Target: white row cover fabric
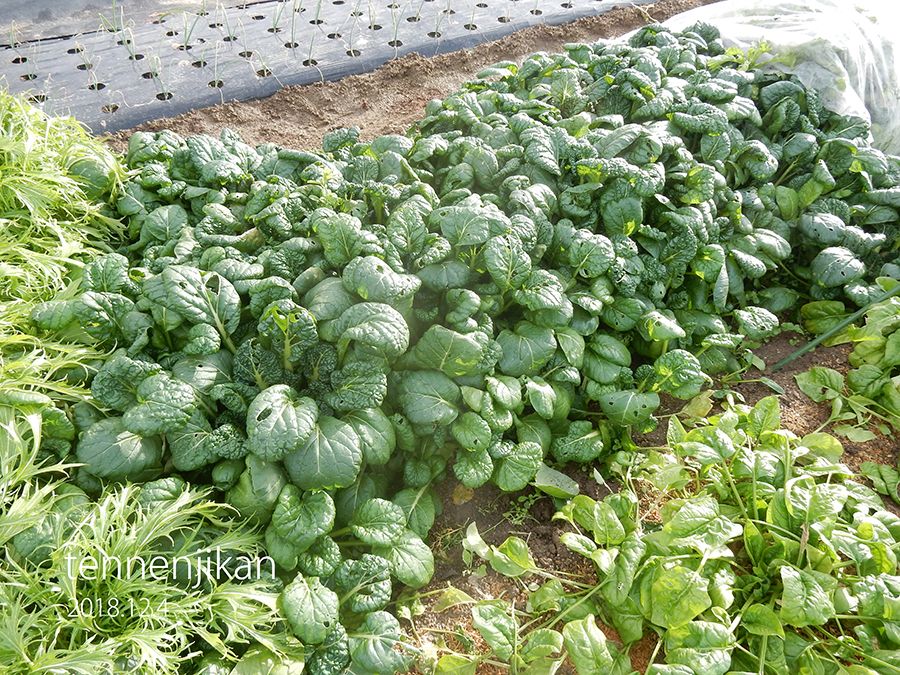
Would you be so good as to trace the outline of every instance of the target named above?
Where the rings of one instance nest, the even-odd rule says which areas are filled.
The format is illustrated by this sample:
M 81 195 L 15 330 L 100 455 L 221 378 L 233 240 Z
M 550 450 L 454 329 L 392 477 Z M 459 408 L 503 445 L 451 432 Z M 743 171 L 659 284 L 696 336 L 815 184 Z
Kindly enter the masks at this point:
M 900 3 L 895 0 L 725 0 L 674 16 L 665 24 L 681 30 L 699 20 L 718 26 L 727 45 L 745 49 L 766 43 L 773 56 L 761 59 L 771 68 L 797 75 L 805 85 L 819 90 L 826 107 L 838 113 L 858 116 L 871 122 L 874 143 L 884 151 L 900 155 Z

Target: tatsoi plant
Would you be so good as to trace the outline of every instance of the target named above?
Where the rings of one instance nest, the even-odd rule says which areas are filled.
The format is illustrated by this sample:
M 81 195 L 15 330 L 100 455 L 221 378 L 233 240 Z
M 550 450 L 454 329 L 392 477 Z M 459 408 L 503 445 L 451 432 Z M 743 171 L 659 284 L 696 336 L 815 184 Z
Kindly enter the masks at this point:
M 134 173 L 117 204 L 133 243 L 84 267 L 81 295 L 43 304 L 31 316 L 38 329 L 116 351 L 90 382 L 96 408 L 79 407 L 74 422 L 80 486 L 95 491 L 103 481 L 144 480 L 173 472 L 217 486 L 244 517 L 264 529 L 268 551 L 291 579 L 281 599 L 284 616 L 306 648 L 311 672 L 390 672 L 405 667 L 398 624 L 386 611 L 395 583 L 422 587 L 434 570 L 424 539 L 440 506 L 429 486 L 448 470 L 469 488 L 493 482 L 507 492 L 524 488 L 547 463 L 592 462 L 602 455 L 613 430 L 630 425 L 649 429 L 662 394 L 689 400 L 710 381 L 710 375 L 738 367 L 733 351 L 775 333 L 780 313 L 806 297 L 864 302 L 879 289 L 867 283 L 874 273 L 892 274 L 888 242 L 896 236 L 899 164 L 868 145 L 866 124 L 822 110 L 815 93 L 782 76 L 756 73 L 725 55 L 714 29 L 700 25 L 678 36 L 657 25 L 640 31 L 629 44 L 576 45 L 562 55 L 535 54 L 519 66 L 499 64 L 455 96 L 428 104 L 426 116 L 408 136 L 384 136 L 364 144 L 353 129 L 326 135 L 322 154 L 248 145 L 227 130 L 218 138 L 139 133 L 131 137 L 127 160 Z
M 581 494 L 565 502 L 554 517 L 568 524 L 560 539 L 570 550 L 593 561 L 599 582 L 588 586 L 537 569 L 523 540 L 512 537 L 498 547 L 488 545 L 471 525 L 463 545 L 501 574 L 530 581 L 537 573 L 546 579 L 520 608 L 502 600 L 477 602 L 454 589 L 443 603 L 471 603 L 474 623 L 492 651 L 488 656 L 445 655 L 437 662 L 437 673 L 475 673 L 477 664 L 497 659 L 510 664 L 512 672 L 550 672 L 567 657 L 579 673 L 631 674 L 628 649 L 649 632 L 660 637 L 646 673 L 657 675 L 724 675 L 728 673 L 892 673 L 900 670 L 900 629 L 894 609 L 898 599 L 897 554 L 900 519 L 841 462 L 842 447 L 834 437 L 818 432 L 801 438 L 781 427 L 778 401 L 768 396 L 754 406 L 727 405 L 725 411 L 708 419 L 670 418 L 667 447 L 617 452 L 611 465 L 622 480 L 622 489 L 598 501 Z M 608 642 L 595 617 L 614 627 L 625 649 Z
M 625 552 L 605 567 L 600 593 L 606 606 L 638 611 L 619 614 L 624 632 L 648 625 L 660 633 L 669 664 L 684 664 L 697 672 L 724 673 L 730 670 L 762 672 L 841 672 L 842 665 L 861 664 L 864 673 L 897 671 L 898 625 L 890 607 L 897 592 L 897 539 L 900 522 L 873 491 L 858 481 L 841 461 L 842 447 L 834 437 L 817 432 L 800 438 L 781 428 L 778 401 L 771 396 L 750 407 L 737 405 L 687 430 L 673 418 L 668 434 L 670 449 L 631 464 L 627 471 L 678 497 L 663 504 L 661 527 L 647 527 L 636 508 L 633 520 L 598 506 L 598 519 L 581 521 L 594 532 L 598 550 Z M 602 534 L 606 526 L 615 529 L 617 520 L 624 527 L 625 536 Z M 578 524 L 584 511 L 573 504 L 569 520 Z M 683 580 L 686 593 L 675 590 Z

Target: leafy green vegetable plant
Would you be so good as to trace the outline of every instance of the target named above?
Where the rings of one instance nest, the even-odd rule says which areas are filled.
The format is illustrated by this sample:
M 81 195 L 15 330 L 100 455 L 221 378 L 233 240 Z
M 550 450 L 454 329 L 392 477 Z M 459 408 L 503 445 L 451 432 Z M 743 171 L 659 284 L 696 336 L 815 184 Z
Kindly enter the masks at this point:
M 849 343 L 855 346 L 848 359 L 853 367 L 845 376 L 831 368 L 816 367 L 795 376 L 799 388 L 813 400 L 819 402 L 830 402 L 831 414 L 826 424 L 837 422 L 834 431 L 860 443 L 875 438 L 871 426 L 887 436 L 900 431 L 900 299 L 894 295 L 869 306 L 865 313 L 865 324 L 861 326 L 850 325 L 827 340 L 830 345 Z M 846 309 L 841 302 L 813 302 L 802 308 L 809 330 L 826 334 L 832 322 L 840 320 Z M 896 280 L 884 278 L 879 280 L 888 295 L 898 288 Z
M 735 350 L 766 340 L 801 297 L 866 303 L 875 271 L 891 274 L 900 165 L 868 144 L 866 124 L 825 111 L 815 94 L 786 76 L 733 66 L 714 28 L 699 23 L 680 35 L 656 25 L 643 28 L 626 44 L 571 45 L 559 55 L 535 54 L 520 65 L 499 63 L 444 101 L 432 101 L 414 131 L 362 142 L 356 129 L 329 132 L 319 153 L 247 145 L 233 132 L 185 138 L 167 131 L 132 135 L 126 160 L 133 173 L 116 202 L 132 243 L 85 266 L 81 294 L 42 304 L 31 314 L 36 329 L 115 352 L 91 380 L 96 406 L 76 419 L 80 485 L 97 490 L 103 481 L 144 480 L 173 472 L 217 486 L 241 515 L 265 531 L 266 545 L 288 582 L 280 604 L 313 672 L 394 672 L 409 663 L 396 620 L 385 611 L 394 583 L 421 588 L 433 574 L 433 557 L 424 541 L 439 505 L 430 485 L 450 473 L 469 489 L 491 482 L 507 492 L 535 483 L 563 495 L 571 487 L 546 477 L 551 465 L 594 462 L 609 451 L 611 433 L 625 427 L 650 430 L 662 396 L 691 400 L 719 373 L 737 370 Z M 674 632 L 669 650 L 688 649 L 696 635 Z M 585 623 L 568 640 L 591 639 L 597 632 Z M 672 616 L 654 615 L 647 620 L 671 629 Z M 676 580 L 702 574 L 682 564 Z M 368 602 L 346 593 L 362 583 Z
M 102 357 L 99 352 L 84 345 L 37 337 L 29 323 L 29 314 L 38 302 L 78 292 L 72 285 L 80 267 L 119 238 L 124 228 L 110 207 L 125 172 L 114 155 L 72 118 L 51 117 L 10 93 L 0 92 L 0 135 L 3 139 L 3 156 L 0 165 L 0 377 L 0 401 L 12 405 L 22 402 L 48 403 L 48 397 L 76 400 L 86 394 L 82 386 L 92 363 Z
M 182 673 L 185 660 L 195 656 L 200 645 L 211 652 L 236 658 L 235 649 L 250 642 L 266 644 L 280 655 L 287 649 L 298 650 L 279 628 L 277 607 L 278 581 L 271 576 L 237 581 L 218 575 L 216 564 L 204 565 L 204 557 L 219 552 L 234 560 L 256 561 L 261 551 L 261 537 L 235 523 L 228 507 L 208 500 L 204 492 L 188 488 L 179 478 L 167 478 L 140 486 L 119 487 L 103 494 L 95 504 L 76 486 L 63 480 L 69 466 L 45 461 L 42 431 L 53 431 L 53 421 L 42 420 L 42 409 L 34 404 L 16 409 L 0 405 L 0 577 L 0 661 L 6 673 L 63 672 L 87 675 L 124 668 L 137 672 Z M 147 574 L 150 565 L 166 571 Z
M 612 465 L 623 481 L 621 490 L 597 501 L 581 494 L 563 503 L 555 517 L 570 526 L 559 538 L 569 549 L 593 562 L 599 581 L 589 586 L 552 575 L 540 585 L 532 584 L 527 607 L 518 612 L 507 603 L 487 602 L 473 605 L 474 622 L 497 658 L 511 664 L 512 672 L 531 672 L 522 658 L 532 641 L 550 645 L 546 654 L 557 663 L 566 654 L 578 673 L 632 673 L 627 649 L 650 631 L 660 636 L 647 673 L 666 674 L 821 672 L 897 672 L 897 627 L 889 605 L 896 593 L 898 519 L 873 491 L 857 481 L 841 460 L 841 444 L 828 434 L 816 433 L 800 438 L 781 427 L 778 400 L 768 396 L 754 406 L 732 405 L 707 419 L 670 419 L 665 449 L 616 453 Z M 502 574 L 518 578 L 539 575 L 524 541 L 511 538 L 498 547 L 488 546 L 471 526 L 464 547 Z M 616 629 L 625 650 L 610 643 L 595 624 L 595 616 Z M 665 497 L 661 506 L 643 500 L 647 486 Z
M 660 490 L 675 488 L 677 497 L 662 505 L 660 526 L 649 526 L 639 517 L 619 521 L 628 532 L 617 546 L 621 557 L 631 537 L 640 553 L 631 559 L 617 557 L 605 572 L 600 594 L 608 609 L 632 607 L 631 623 L 617 612 L 610 617 L 626 631 L 648 624 L 662 636 L 668 665 L 682 664 L 700 673 L 739 670 L 782 672 L 810 668 L 839 673 L 840 665 L 861 664 L 879 673 L 897 669 L 890 614 L 877 610 L 897 571 L 894 515 L 840 463 L 841 445 L 832 437 L 818 432 L 800 438 L 781 428 L 778 400 L 768 396 L 752 407 L 735 405 L 689 429 L 672 417 L 668 432 L 669 452 L 663 457 L 640 458 L 635 466 L 619 456 L 628 478 L 647 480 Z M 608 536 L 610 521 L 594 529 L 600 559 L 617 547 Z M 632 580 L 628 592 L 614 585 L 623 573 Z M 570 521 L 580 526 L 573 510 Z
M 892 499 L 896 504 L 900 504 L 900 470 L 895 466 L 868 461 L 861 464 L 860 470 L 863 475 L 868 478 L 876 492 Z

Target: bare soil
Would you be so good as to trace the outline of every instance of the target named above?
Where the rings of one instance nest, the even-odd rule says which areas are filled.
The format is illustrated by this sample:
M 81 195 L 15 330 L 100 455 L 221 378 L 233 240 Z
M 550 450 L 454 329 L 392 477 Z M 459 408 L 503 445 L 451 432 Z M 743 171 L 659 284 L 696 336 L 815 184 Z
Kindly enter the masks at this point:
M 420 117 L 427 101 L 449 95 L 481 68 L 503 59 L 518 60 L 537 51 L 558 51 L 564 43 L 615 37 L 651 21 L 659 21 L 712 0 L 664 0 L 652 5 L 620 9 L 565 25 L 530 28 L 473 49 L 430 58 L 412 54 L 389 63 L 374 72 L 320 84 L 285 88 L 269 98 L 195 110 L 177 117 L 152 121 L 135 129 L 107 137 L 112 145 L 122 150 L 131 131 L 170 129 L 186 135 L 202 133 L 217 134 L 224 126 L 236 130 L 250 143 L 275 142 L 288 147 L 312 150 L 320 147 L 323 134 L 338 127 L 357 126 L 366 140 L 382 134 L 403 132 Z M 422 645 L 444 643 L 461 651 L 487 653 L 487 648 L 471 624 L 469 608 L 464 605 L 433 611 L 442 589 L 452 585 L 476 599 L 505 598 L 524 606 L 528 583 L 508 579 L 488 570 L 469 569 L 463 562 L 461 541 L 467 524 L 476 522 L 483 537 L 496 546 L 512 533 L 526 539 L 539 568 L 566 574 L 589 583 L 596 577 L 589 563 L 568 551 L 559 539 L 560 530 L 551 520 L 555 507 L 550 499 L 504 494 L 490 487 L 470 492 L 451 479 L 438 489 L 444 508 L 431 534 L 436 560 L 435 580 L 422 592 L 422 603 L 414 613 L 413 628 Z M 809 400 L 797 387 L 793 376 L 815 365 L 825 365 L 846 372 L 848 347 L 822 348 L 800 359 L 779 373 L 749 371 L 746 381 L 768 376 L 786 391 L 781 397 L 783 425 L 803 435 L 817 429 L 828 417 L 828 409 Z M 898 439 L 881 436 L 867 444 L 844 443 L 847 463 L 856 470 L 862 461 L 896 462 Z M 773 363 L 797 349 L 797 336 L 782 335 L 755 351 L 767 363 Z M 631 648 L 633 668 L 644 673 L 656 646 L 656 638 L 651 635 Z M 749 404 L 774 392 L 760 382 L 742 382 L 731 388 Z M 603 490 L 588 473 L 574 475 L 585 493 L 598 498 Z M 508 672 L 504 669 L 482 664 L 477 671 L 484 674 Z M 646 445 L 658 444 L 665 439 L 651 434 L 643 440 Z M 603 627 L 612 641 L 618 640 L 613 630 Z M 571 666 L 563 666 L 558 673 L 573 673 Z

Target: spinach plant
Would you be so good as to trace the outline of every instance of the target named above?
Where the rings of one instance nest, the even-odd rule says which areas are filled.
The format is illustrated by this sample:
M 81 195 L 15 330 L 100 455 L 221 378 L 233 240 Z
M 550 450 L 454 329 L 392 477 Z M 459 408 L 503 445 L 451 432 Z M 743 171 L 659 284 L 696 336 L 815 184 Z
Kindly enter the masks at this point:
M 888 436 L 900 430 L 900 300 L 895 295 L 866 307 L 864 326 L 851 325 L 826 340 L 829 345 L 848 343 L 855 345 L 848 360 L 853 367 L 845 376 L 833 369 L 819 366 L 795 376 L 799 387 L 814 401 L 831 403 L 831 414 L 826 424 L 837 422 L 834 431 L 860 443 L 877 437 L 869 426 Z M 802 307 L 805 327 L 825 337 L 833 323 L 840 320 L 846 311 L 843 303 L 835 301 L 817 301 Z M 883 278 L 878 280 L 888 293 L 898 291 L 896 279 Z
M 475 624 L 497 657 L 511 664 L 513 672 L 530 672 L 528 655 L 540 644 L 542 656 L 557 664 L 567 653 L 578 673 L 631 673 L 627 649 L 651 631 L 660 637 L 647 673 L 670 675 L 797 672 L 850 673 L 898 672 L 898 628 L 892 607 L 898 597 L 897 552 L 900 520 L 840 462 L 842 449 L 836 438 L 819 432 L 800 438 L 781 427 L 778 400 L 768 396 L 753 406 L 730 404 L 722 413 L 686 423 L 670 417 L 667 446 L 649 451 L 622 451 L 613 457 L 613 468 L 622 480 L 621 490 L 597 501 L 582 494 L 564 502 L 555 517 L 569 526 L 560 539 L 569 549 L 593 561 L 598 583 L 588 586 L 552 576 L 530 593 L 525 612 L 517 612 L 507 603 L 474 603 Z M 516 577 L 539 574 L 522 539 L 489 547 L 471 527 L 464 546 L 500 573 Z M 596 625 L 595 616 L 614 627 L 625 648 L 610 643 Z

